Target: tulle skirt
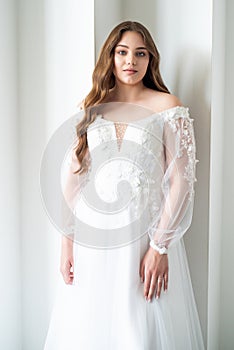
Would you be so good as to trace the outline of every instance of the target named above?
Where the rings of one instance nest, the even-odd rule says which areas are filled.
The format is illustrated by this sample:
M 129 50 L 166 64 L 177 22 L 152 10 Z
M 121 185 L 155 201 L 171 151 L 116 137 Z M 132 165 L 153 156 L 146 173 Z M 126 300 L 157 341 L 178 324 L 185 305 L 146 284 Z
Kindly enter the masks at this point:
M 74 281 L 72 285 L 67 285 L 60 279 L 45 343 L 44 350 L 200 350 L 204 349 L 202 335 L 196 305 L 192 288 L 184 244 L 182 239 L 171 247 L 168 254 L 169 262 L 169 284 L 167 292 L 162 291 L 161 296 L 158 300 L 154 297 L 149 304 L 144 297 L 144 285 L 140 280 L 139 269 L 141 260 L 149 247 L 149 238 L 147 234 L 134 242 L 121 248 L 100 250 L 88 248 L 74 243 L 73 247 L 74 253 Z

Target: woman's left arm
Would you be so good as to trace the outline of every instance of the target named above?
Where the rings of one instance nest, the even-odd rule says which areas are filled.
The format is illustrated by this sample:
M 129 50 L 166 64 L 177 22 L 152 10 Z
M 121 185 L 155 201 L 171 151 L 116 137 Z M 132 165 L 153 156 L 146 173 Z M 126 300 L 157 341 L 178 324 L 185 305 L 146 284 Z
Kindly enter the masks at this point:
M 194 198 L 194 182 L 196 181 L 195 172 L 196 164 L 198 160 L 196 160 L 196 149 L 193 124 L 193 119 L 189 117 L 188 109 L 184 107 L 180 107 L 177 112 L 172 115 L 169 114 L 164 125 L 164 139 L 165 163 L 166 167 L 163 179 L 162 186 L 164 196 L 159 215 L 160 220 L 154 224 L 149 233 L 151 239 L 151 243 L 153 247 L 162 253 L 168 249 L 177 241 L 181 238 L 188 229 L 192 221 Z
M 169 111 L 165 119 L 163 136 L 165 160 L 165 170 L 162 183 L 163 199 L 158 216 L 148 232 L 150 237 L 150 247 L 141 263 L 140 270 L 140 275 L 145 283 L 144 295 L 150 300 L 156 288 L 156 296 L 160 296 L 162 286 L 164 282 L 164 289 L 167 289 L 168 279 L 168 264 L 167 253 L 169 248 L 184 235 L 191 224 L 193 211 L 194 195 L 194 190 L 196 159 L 196 150 L 193 123 L 193 119 L 191 119 L 188 112 L 188 108 L 181 106 L 175 112 Z

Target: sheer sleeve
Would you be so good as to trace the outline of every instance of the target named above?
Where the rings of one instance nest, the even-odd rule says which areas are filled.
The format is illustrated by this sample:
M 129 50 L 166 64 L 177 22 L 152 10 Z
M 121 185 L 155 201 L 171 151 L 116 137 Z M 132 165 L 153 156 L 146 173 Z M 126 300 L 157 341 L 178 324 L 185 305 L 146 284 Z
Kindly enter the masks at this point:
M 191 119 L 187 108 L 180 106 L 175 113 L 168 113 L 165 117 L 163 135 L 165 162 L 164 174 L 162 182 L 162 187 L 163 199 L 161 203 L 161 207 L 159 213 L 159 219 L 150 235 L 151 241 L 158 249 L 166 251 L 169 247 L 181 238 L 190 226 L 192 219 L 193 212 L 194 194 L 195 170 L 197 161 L 196 158 L 196 150 L 193 123 L 193 119 Z
M 76 217 L 75 213 L 76 205 L 78 198 L 81 192 L 82 186 L 85 182 L 86 178 L 84 174 L 73 173 L 80 168 L 80 163 L 77 158 L 74 146 L 68 153 L 65 158 L 61 173 L 62 187 L 63 198 L 62 203 L 61 211 L 62 211 L 61 215 L 62 221 L 62 232 L 70 238 L 74 240 L 74 236 L 76 228 Z

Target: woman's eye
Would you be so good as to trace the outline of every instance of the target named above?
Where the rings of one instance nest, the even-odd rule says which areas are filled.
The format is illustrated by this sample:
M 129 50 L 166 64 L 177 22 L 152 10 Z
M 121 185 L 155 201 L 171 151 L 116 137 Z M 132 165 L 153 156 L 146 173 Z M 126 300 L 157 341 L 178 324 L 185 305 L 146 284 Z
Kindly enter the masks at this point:
M 142 57 L 146 55 L 145 52 L 137 52 L 136 55 Z
M 119 53 L 117 54 L 124 55 L 126 54 L 126 51 L 122 50 L 117 52 Z

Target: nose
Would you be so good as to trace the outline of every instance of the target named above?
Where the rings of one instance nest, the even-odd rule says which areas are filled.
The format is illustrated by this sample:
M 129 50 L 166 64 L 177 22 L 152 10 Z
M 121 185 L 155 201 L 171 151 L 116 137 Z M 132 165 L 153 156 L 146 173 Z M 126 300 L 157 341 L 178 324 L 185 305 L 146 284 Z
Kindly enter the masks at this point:
M 126 57 L 128 66 L 129 65 L 136 65 L 136 61 L 135 57 L 133 53 L 129 52 L 127 56 Z

